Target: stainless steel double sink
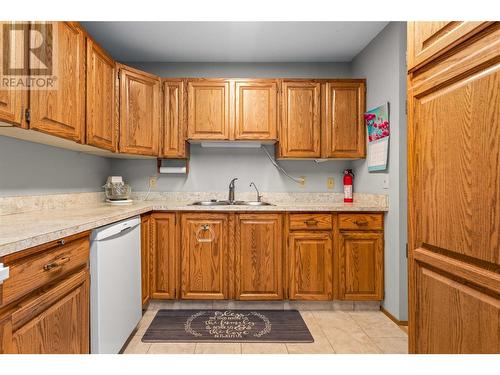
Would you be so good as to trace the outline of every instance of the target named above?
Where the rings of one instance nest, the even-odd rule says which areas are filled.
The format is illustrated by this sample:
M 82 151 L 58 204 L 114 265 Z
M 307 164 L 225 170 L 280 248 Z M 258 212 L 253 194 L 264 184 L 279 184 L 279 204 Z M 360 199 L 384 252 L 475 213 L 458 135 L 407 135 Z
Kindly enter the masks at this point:
M 259 201 L 235 201 L 231 202 L 226 200 L 218 200 L 212 199 L 214 200 L 202 201 L 198 201 L 191 204 L 191 205 L 196 206 L 229 206 L 233 205 L 254 206 L 271 206 L 272 204 L 267 202 Z

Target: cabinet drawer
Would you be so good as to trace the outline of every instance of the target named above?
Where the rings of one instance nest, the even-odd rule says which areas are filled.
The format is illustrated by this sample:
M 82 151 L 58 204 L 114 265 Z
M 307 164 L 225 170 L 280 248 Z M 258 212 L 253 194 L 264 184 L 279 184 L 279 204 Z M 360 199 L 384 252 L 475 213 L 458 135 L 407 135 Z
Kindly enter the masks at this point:
M 290 214 L 290 230 L 327 230 L 332 229 L 332 215 L 328 214 Z
M 6 280 L 1 287 L 0 299 L 0 306 L 7 304 L 21 298 L 30 292 L 49 283 L 74 270 L 85 265 L 88 261 L 89 255 L 89 239 L 87 234 L 83 237 L 73 238 L 68 243 L 64 239 L 50 243 L 53 246 L 41 245 L 42 252 L 33 254 L 36 248 L 27 251 L 30 255 L 10 261 L 5 261 L 5 265 L 10 267 L 10 277 Z
M 339 229 L 350 230 L 383 230 L 383 214 L 338 214 L 338 225 Z

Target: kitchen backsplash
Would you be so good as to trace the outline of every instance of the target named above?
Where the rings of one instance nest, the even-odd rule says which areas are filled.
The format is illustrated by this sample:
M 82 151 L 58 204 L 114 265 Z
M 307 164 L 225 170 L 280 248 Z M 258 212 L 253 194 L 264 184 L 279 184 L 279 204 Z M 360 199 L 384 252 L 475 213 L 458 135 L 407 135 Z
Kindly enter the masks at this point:
M 191 148 L 191 154 L 188 175 L 159 175 L 157 185 L 152 191 L 165 192 L 194 192 L 203 191 L 210 192 L 227 191 L 230 180 L 236 177 L 240 179 L 236 182 L 236 192 L 250 192 L 254 190 L 249 186 L 250 182 L 254 182 L 260 190 L 271 192 L 342 192 L 342 176 L 344 169 L 351 168 L 352 161 L 346 160 L 336 160 L 317 163 L 312 160 L 281 160 L 277 162 L 293 177 L 306 176 L 305 186 L 301 186 L 281 173 L 275 168 L 261 148 L 234 149 L 226 148 L 203 148 L 199 145 L 193 144 Z M 111 171 L 115 175 L 121 175 L 132 187 L 133 191 L 143 191 L 148 189 L 149 177 L 157 174 L 156 167 L 156 160 L 138 160 L 112 159 Z M 327 177 L 333 177 L 334 181 L 333 189 L 327 189 Z M 266 146 L 272 156 L 274 153 L 274 146 Z

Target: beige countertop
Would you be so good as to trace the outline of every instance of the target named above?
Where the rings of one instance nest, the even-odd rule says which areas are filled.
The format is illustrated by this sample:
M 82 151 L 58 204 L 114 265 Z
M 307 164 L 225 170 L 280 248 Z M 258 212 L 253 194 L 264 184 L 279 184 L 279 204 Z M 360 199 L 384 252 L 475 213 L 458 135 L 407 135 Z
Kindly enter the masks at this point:
M 387 201 L 363 199 L 353 204 L 345 204 L 341 202 L 326 202 L 322 199 L 318 199 L 308 202 L 293 200 L 286 202 L 282 200 L 271 206 L 252 207 L 248 206 L 193 206 L 189 203 L 193 201 L 166 200 L 154 195 L 152 201 L 137 201 L 129 205 L 117 206 L 93 201 L 83 205 L 76 205 L 72 207 L 38 209 L 25 212 L 0 215 L 0 256 L 6 255 L 81 232 L 94 229 L 115 222 L 151 211 L 194 211 L 217 212 L 285 212 L 315 211 L 330 212 L 352 211 L 365 212 L 382 212 L 388 210 Z

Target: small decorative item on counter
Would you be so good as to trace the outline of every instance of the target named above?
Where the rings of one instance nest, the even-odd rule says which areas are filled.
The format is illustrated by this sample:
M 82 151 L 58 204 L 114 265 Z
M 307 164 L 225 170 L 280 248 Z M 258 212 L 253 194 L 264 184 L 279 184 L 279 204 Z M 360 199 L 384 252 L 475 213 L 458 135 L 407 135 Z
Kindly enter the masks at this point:
M 352 203 L 353 201 L 353 183 L 354 175 L 352 169 L 346 169 L 344 172 L 343 182 L 344 186 L 344 202 L 347 203 Z
M 122 176 L 109 176 L 107 182 L 103 187 L 105 190 L 106 202 L 113 204 L 129 204 L 133 202 L 130 198 L 131 192 L 131 187 L 123 182 Z

